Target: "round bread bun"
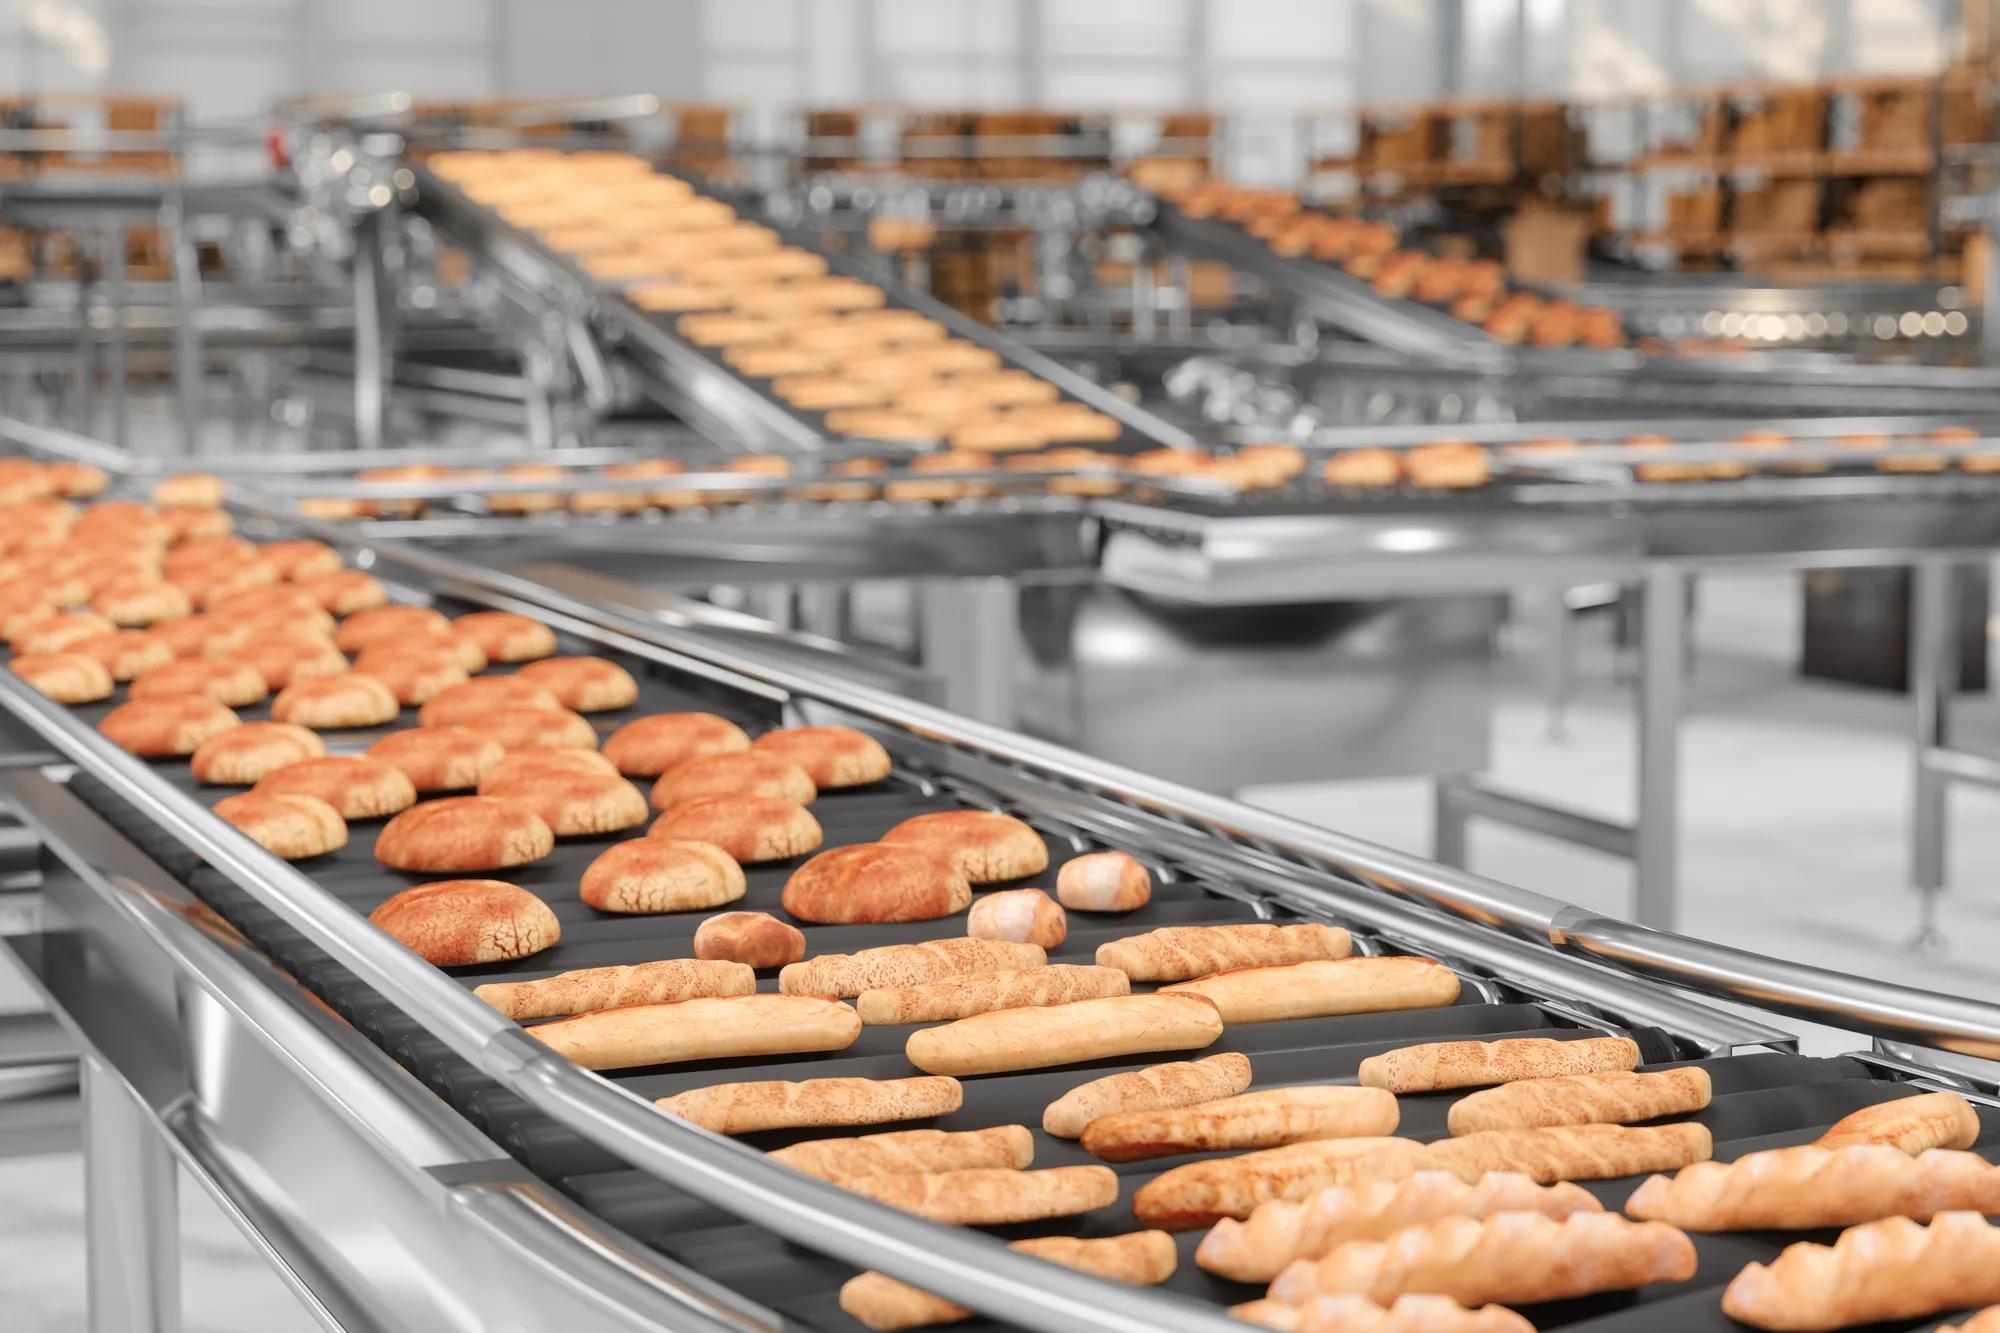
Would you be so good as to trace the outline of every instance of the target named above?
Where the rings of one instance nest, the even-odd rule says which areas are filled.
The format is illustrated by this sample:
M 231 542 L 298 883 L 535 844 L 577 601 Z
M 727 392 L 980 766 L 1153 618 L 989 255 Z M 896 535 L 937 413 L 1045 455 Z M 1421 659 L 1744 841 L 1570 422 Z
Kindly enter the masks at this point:
M 552 910 L 531 892 L 504 882 L 480 878 L 436 882 L 404 890 L 379 905 L 370 915 L 370 921 L 414 953 L 437 966 L 448 967 L 498 963 L 530 956 L 555 944 L 561 936 L 559 922 Z
M 175 660 L 172 646 L 153 631 L 123 630 L 93 636 L 77 641 L 69 651 L 85 655 L 105 666 L 114 681 L 127 681 L 142 672 Z
M 1144 906 L 1152 899 L 1151 873 L 1137 859 L 1123 851 L 1103 851 L 1078 856 L 1065 863 L 1058 873 L 1057 897 L 1062 906 L 1075 910 L 1128 912 Z
M 188 616 L 193 610 L 188 594 L 175 584 L 156 579 L 139 578 L 118 581 L 105 586 L 92 598 L 92 609 L 120 627 L 143 627 L 165 620 Z
M 538 815 L 517 803 L 485 796 L 460 796 L 423 801 L 394 817 L 383 829 L 376 843 L 376 858 L 385 865 L 402 870 L 431 873 L 500 869 L 531 862 L 548 855 L 554 846 L 554 834 Z
M 995 883 L 1040 873 L 1049 865 L 1046 845 L 1032 827 L 1012 816 L 988 811 L 946 811 L 916 816 L 900 823 L 883 835 L 883 843 L 925 847 L 949 855 L 973 884 Z
M 79 461 L 61 460 L 45 464 L 44 474 L 55 487 L 56 493 L 71 498 L 89 498 L 101 494 L 108 486 L 108 478 L 103 468 Z
M 297 860 L 328 853 L 345 846 L 348 834 L 345 822 L 331 804 L 309 795 L 259 793 L 252 791 L 226 797 L 214 804 L 214 812 L 274 855 L 287 860 Z
M 584 904 L 601 911 L 629 914 L 677 912 L 712 908 L 743 898 L 748 885 L 741 867 L 717 846 L 696 841 L 646 837 L 616 844 L 595 859 L 580 878 L 579 895 Z
M 325 611 L 337 616 L 344 616 L 386 606 L 390 596 L 385 585 L 373 575 L 361 570 L 343 570 L 332 574 L 298 579 L 295 585 L 312 596 Z
M 197 507 L 212 508 L 221 505 L 225 492 L 224 484 L 218 476 L 202 473 L 183 473 L 165 477 L 154 486 L 151 493 L 152 503 L 159 506 Z
M 242 663 L 201 659 L 179 659 L 139 674 L 130 682 L 129 697 L 135 699 L 176 695 L 199 694 L 231 707 L 243 707 L 261 702 L 269 695 L 264 679 L 258 671 Z
M 449 621 L 440 613 L 429 607 L 409 605 L 385 605 L 353 613 L 341 625 L 336 635 L 336 644 L 344 653 L 357 654 L 375 644 L 405 641 L 414 636 L 448 633 Z
M 93 597 L 118 584 L 134 582 L 162 582 L 162 566 L 146 550 L 138 549 L 103 552 L 80 552 L 68 571 L 71 576 L 83 583 Z
M 235 525 L 231 516 L 222 510 L 211 508 L 172 507 L 161 510 L 160 516 L 166 525 L 171 543 L 192 539 L 222 537 L 233 533 Z
M 501 783 L 482 783 L 481 793 L 512 800 L 535 810 L 558 837 L 592 836 L 622 831 L 643 824 L 650 813 L 644 798 L 629 780 L 617 775 L 572 773 L 522 777 Z
M 297 500 L 297 510 L 301 517 L 315 520 L 336 522 L 353 520 L 370 515 L 369 503 L 357 497 L 308 496 Z
M 120 544 L 130 543 L 164 547 L 168 539 L 167 526 L 151 506 L 142 502 L 117 500 L 99 500 L 73 519 L 73 536 L 82 539 L 100 538 Z
M 483 726 L 485 719 L 498 709 L 525 708 L 560 709 L 561 705 L 546 688 L 511 676 L 493 676 L 469 680 L 441 691 L 422 707 L 419 714 L 420 725 L 427 727 L 453 725 Z
M 229 620 L 298 619 L 327 625 L 331 636 L 331 617 L 305 592 L 294 586 L 274 584 L 244 590 L 214 599 L 206 609 L 210 613 Z
M 962 870 L 946 855 L 921 847 L 875 843 L 839 847 L 817 854 L 793 872 L 784 887 L 781 900 L 784 910 L 798 920 L 821 924 L 855 924 L 923 921 L 941 918 L 966 909 L 972 901 L 971 887 Z
M 283 688 L 271 703 L 272 720 L 291 722 L 319 730 L 357 728 L 381 725 L 395 720 L 401 709 L 392 691 L 377 678 L 351 673 L 296 682 Z
M 740 962 L 753 968 L 764 969 L 780 967 L 802 960 L 807 949 L 804 934 L 795 927 L 766 913 L 750 911 L 730 911 L 705 919 L 692 937 L 696 959 Z
M 234 711 L 202 695 L 175 695 L 145 699 L 130 700 L 114 709 L 99 722 L 97 730 L 127 751 L 143 757 L 189 756 L 206 740 L 240 724 Z
M 561 776 L 616 777 L 618 772 L 600 752 L 581 747 L 556 747 L 550 748 L 525 749 L 506 754 L 482 776 L 480 789 L 483 795 L 489 785 L 508 784 L 527 779 Z
M 177 657 L 203 657 L 208 640 L 232 627 L 228 623 L 205 614 L 196 614 L 182 619 L 163 622 L 149 628 L 148 632 L 165 642 Z
M 270 690 L 281 690 L 293 683 L 341 675 L 349 669 L 347 659 L 326 640 L 316 636 L 280 632 L 260 634 L 234 647 L 228 656 L 259 672 Z M 220 637 L 209 640 L 210 651 L 226 639 Z
M 194 752 L 189 764 L 196 781 L 214 785 L 251 785 L 278 768 L 325 755 L 325 744 L 315 733 L 303 727 L 285 723 L 257 722 L 240 724 L 203 742 Z
M 650 715 L 625 723 L 604 742 L 603 754 L 628 776 L 656 777 L 686 760 L 699 757 L 747 752 L 751 747 L 750 738 L 737 724 L 711 713 L 689 712 Z
M 587 719 L 568 710 L 530 707 L 513 707 L 491 710 L 478 724 L 508 751 L 559 748 L 591 748 L 598 742 L 596 732 Z
M 241 565 L 255 561 L 257 548 L 246 539 L 228 534 L 193 535 L 179 543 L 163 557 L 163 568 L 170 573 L 193 571 L 212 566 L 219 567 Z
M 891 770 L 890 756 L 875 738 L 846 726 L 806 726 L 771 731 L 755 739 L 751 751 L 789 760 L 804 768 L 819 790 L 847 788 L 877 782 L 887 777 Z
M 109 697 L 115 688 L 115 683 L 109 670 L 95 658 L 78 652 L 16 654 L 8 663 L 10 669 L 38 691 L 58 703 L 77 704 L 97 702 Z
M 308 539 L 293 539 L 268 542 L 258 548 L 258 558 L 270 567 L 279 580 L 289 583 L 319 577 L 337 572 L 343 567 L 342 557 L 333 548 L 321 542 Z
M 649 835 L 703 841 L 720 847 L 741 864 L 752 864 L 793 858 L 817 850 L 823 842 L 823 829 L 805 806 L 780 798 L 750 795 L 718 795 L 680 802 L 661 814 L 649 830 Z
M 967 917 L 967 935 L 976 938 L 1033 944 L 1052 952 L 1067 938 L 1067 918 L 1063 907 L 1040 888 L 1020 888 L 986 894 L 973 903 Z
M 528 617 L 505 611 L 482 611 L 461 615 L 451 622 L 452 635 L 475 642 L 490 662 L 513 663 L 548 657 L 556 651 L 557 643 L 554 633 L 548 626 Z
M 487 669 L 488 662 L 484 653 L 477 643 L 467 638 L 450 634 L 419 633 L 404 639 L 372 644 L 356 656 L 357 670 L 362 659 L 377 663 L 392 662 L 409 662 L 432 668 L 442 665 L 453 666 L 467 678 Z
M 580 713 L 607 711 L 628 707 L 637 700 L 637 682 L 623 667 L 599 657 L 552 657 L 526 664 L 515 674 L 550 690 L 564 707 Z
M 212 658 L 234 657 L 254 642 L 279 639 L 291 641 L 307 639 L 333 651 L 333 620 L 326 613 L 317 609 L 306 611 L 272 608 L 246 615 L 231 615 L 213 612 L 206 613 L 215 629 L 202 640 L 200 655 Z
M 400 703 L 406 706 L 422 705 L 443 690 L 466 681 L 470 675 L 459 662 L 445 654 L 413 650 L 374 648 L 361 653 L 353 662 L 353 671 L 375 677 L 388 686 Z
M 265 566 L 249 560 L 241 563 L 209 562 L 191 569 L 169 570 L 166 575 L 167 581 L 183 591 L 195 607 L 206 609 L 213 603 L 244 590 L 271 585 L 276 576 Z
M 333 755 L 302 760 L 276 770 L 259 780 L 254 790 L 266 793 L 315 795 L 334 807 L 346 821 L 385 817 L 409 808 L 417 799 L 414 786 L 400 770 L 380 760 L 354 755 Z
M 492 767 L 506 757 L 506 751 L 495 740 L 467 727 L 412 728 L 394 732 L 372 743 L 366 754 L 400 769 L 419 792 L 472 790 Z
M 5 631 L 16 653 L 63 653 L 82 640 L 113 631 L 118 627 L 103 616 L 88 612 L 55 612 L 30 615 L 8 623 Z
M 807 772 L 791 761 L 746 752 L 693 758 L 671 768 L 656 781 L 650 794 L 654 809 L 664 810 L 683 801 L 714 795 L 752 795 L 782 798 L 803 805 L 815 799 L 818 792 Z

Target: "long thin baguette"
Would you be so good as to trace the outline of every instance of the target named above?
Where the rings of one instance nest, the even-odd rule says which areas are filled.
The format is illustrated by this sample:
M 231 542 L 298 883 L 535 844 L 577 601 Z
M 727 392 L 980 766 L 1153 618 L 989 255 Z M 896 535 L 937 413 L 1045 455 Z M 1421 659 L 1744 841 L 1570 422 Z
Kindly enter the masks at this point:
M 1649 1073 L 1614 1071 L 1523 1080 L 1472 1093 L 1454 1104 L 1447 1115 L 1451 1134 L 1462 1135 L 1486 1130 L 1543 1127 L 1596 1123 L 1628 1123 L 1697 1111 L 1709 1106 L 1713 1089 L 1707 1071 L 1696 1066 Z
M 1232 1318 L 1287 1333 L 1534 1333 L 1534 1326 L 1521 1315 L 1496 1304 L 1469 1310 L 1446 1296 L 1406 1294 L 1386 1308 L 1355 1294 L 1317 1296 L 1303 1306 L 1292 1306 L 1266 1298 L 1230 1308 Z
M 1912 1319 L 1960 1308 L 2000 1302 L 2000 1229 L 1973 1212 L 1940 1213 L 1926 1226 L 1898 1216 L 1850 1227 L 1830 1246 L 1801 1242 L 1786 1247 L 1769 1265 L 1750 1263 L 1725 1288 L 1721 1306 L 1729 1317 L 1758 1328 L 1812 1332 L 1888 1320 Z
M 1887 1144 L 1912 1155 L 1934 1148 L 1965 1149 L 1971 1147 L 1981 1133 L 1978 1115 L 1966 1099 L 1951 1092 L 1933 1092 L 1885 1102 L 1858 1110 L 1836 1122 L 1816 1142 L 1817 1147 L 1836 1148 L 1865 1143 Z
M 771 1152 L 768 1156 L 808 1175 L 830 1180 L 859 1176 L 991 1168 L 1024 1169 L 1033 1162 L 1033 1137 L 1025 1126 L 1007 1125 L 972 1131 L 909 1130 L 861 1136 L 806 1141 Z
M 807 997 L 758 994 L 629 1007 L 602 1011 L 530 1027 L 526 1031 L 552 1049 L 591 1069 L 613 1069 L 689 1061 L 843 1049 L 858 1039 L 863 1026 L 851 1007 L 837 1001 Z
M 948 1171 L 841 1177 L 836 1183 L 853 1192 L 932 1220 L 963 1225 L 996 1225 L 1037 1221 L 1080 1214 L 1115 1203 L 1119 1189 L 1115 1173 L 1102 1166 L 1072 1166 L 1035 1170 L 982 1168 Z
M 867 990 L 916 985 L 962 974 L 1040 967 L 1046 963 L 1046 951 L 1035 945 L 965 937 L 877 947 L 849 954 L 825 954 L 785 966 L 779 973 L 780 993 L 851 998 Z
M 1507 1212 L 1485 1218 L 1449 1217 L 1403 1229 L 1383 1241 L 1352 1242 L 1338 1247 L 1319 1260 L 1300 1260 L 1282 1272 L 1269 1291 L 1273 1298 L 1300 1305 L 1316 1295 L 1350 1293 L 1386 1304 L 1409 1292 L 1448 1296 L 1466 1306 L 1532 1304 L 1691 1278 L 1698 1267 L 1694 1245 L 1683 1232 L 1659 1222 L 1633 1222 L 1615 1213 L 1577 1213 L 1559 1221 L 1537 1213 Z
M 474 996 L 510 1018 L 521 1020 L 556 1017 L 643 1004 L 676 1002 L 681 1000 L 752 994 L 756 989 L 755 970 L 741 963 L 690 959 L 670 959 L 639 964 L 582 969 L 535 981 L 490 983 L 475 987 Z
M 1750 1153 L 1730 1163 L 1693 1163 L 1671 1178 L 1656 1175 L 1643 1182 L 1627 1202 L 1626 1211 L 1636 1218 L 1665 1221 L 1695 1231 L 1844 1227 L 1893 1215 L 1924 1221 L 1941 1212 L 2000 1213 L 2000 1168 L 1974 1153 L 1944 1149 L 1928 1150 L 1914 1158 L 1885 1144 L 1861 1144 L 1833 1150 L 1807 1145 Z
M 657 1108 L 715 1132 L 735 1135 L 782 1128 L 861 1126 L 928 1118 L 957 1112 L 963 1106 L 963 1086 L 954 1078 L 921 1076 L 906 1079 L 884 1080 L 846 1077 L 793 1081 L 773 1080 L 720 1083 L 697 1088 L 655 1100 Z
M 1514 1081 L 1614 1070 L 1635 1070 L 1641 1058 L 1637 1043 L 1624 1036 L 1565 1040 L 1542 1038 L 1511 1038 L 1492 1041 L 1455 1041 L 1419 1044 L 1390 1051 L 1362 1060 L 1357 1072 L 1359 1082 L 1400 1094 L 1510 1083 Z
M 1214 1005 L 1202 997 L 1158 993 L 1087 1000 L 1041 1008 L 1000 1010 L 913 1032 L 906 1042 L 906 1056 L 917 1068 L 932 1073 L 962 1075 L 1007 1072 L 1152 1051 L 1198 1049 L 1220 1038 L 1224 1024 Z
M 1696 1122 L 1634 1127 L 1601 1124 L 1481 1132 L 1425 1144 L 1423 1165 L 1451 1171 L 1470 1183 L 1489 1171 L 1519 1171 L 1544 1184 L 1562 1180 L 1593 1180 L 1677 1169 L 1712 1156 L 1711 1131 Z
M 1128 1285 L 1157 1286 L 1171 1277 L 1178 1263 L 1172 1238 L 1159 1231 L 1143 1231 L 1097 1239 L 1066 1237 L 1033 1238 L 1012 1242 L 1009 1248 L 1069 1268 Z M 961 1321 L 970 1318 L 973 1311 L 877 1272 L 865 1272 L 843 1284 L 839 1296 L 840 1308 L 867 1327 L 878 1331 L 899 1330 Z
M 1116 1162 L 1207 1151 L 1259 1149 L 1319 1139 L 1387 1136 L 1393 1134 L 1400 1118 L 1395 1096 L 1377 1089 L 1336 1086 L 1308 1086 L 1258 1091 L 1183 1108 L 1114 1114 L 1090 1122 L 1081 1138 L 1081 1146 L 1095 1157 Z
M 1604 1206 L 1584 1188 L 1566 1181 L 1544 1186 L 1517 1172 L 1492 1172 L 1469 1184 L 1446 1172 L 1419 1171 L 1402 1181 L 1355 1181 L 1322 1189 L 1305 1200 L 1274 1200 L 1255 1209 L 1246 1221 L 1223 1218 L 1203 1238 L 1195 1259 L 1202 1268 L 1234 1281 L 1267 1284 L 1294 1260 L 1320 1258 L 1336 1246 L 1356 1241 L 1382 1240 L 1402 1228 L 1448 1216 L 1484 1217 L 1505 1211 L 1532 1211 L 1558 1220 L 1578 1212 L 1601 1212 Z
M 1253 1074 L 1248 1057 L 1238 1053 L 1224 1053 L 1192 1061 L 1176 1061 L 1096 1079 L 1072 1089 L 1045 1109 L 1042 1128 L 1052 1136 L 1075 1139 L 1095 1119 L 1115 1113 L 1159 1110 L 1226 1098 L 1247 1090 Z
M 1157 994 L 1197 994 L 1215 1001 L 1225 1023 L 1253 1023 L 1344 1014 L 1438 1007 L 1453 1004 L 1459 993 L 1459 979 L 1450 969 L 1430 959 L 1397 956 L 1315 961 L 1234 970 L 1162 987 Z
M 1131 993 L 1127 974 L 1112 968 L 1072 965 L 1051 965 L 1016 971 L 976 973 L 913 986 L 865 990 L 857 997 L 856 1008 L 864 1024 L 881 1025 L 946 1021 L 1001 1009 L 1044 1006 Z
M 1413 1140 L 1392 1137 L 1312 1141 L 1225 1158 L 1196 1161 L 1168 1170 L 1139 1188 L 1132 1201 L 1135 1214 L 1143 1224 L 1177 1232 L 1210 1225 L 1225 1217 L 1247 1218 L 1258 1205 L 1277 1199 L 1302 1199 L 1321 1189 L 1352 1180 L 1401 1180 L 1418 1170 L 1425 1146 Z
M 1314 924 L 1240 924 L 1236 925 L 1163 927 L 1143 934 L 1113 940 L 1099 946 L 1095 955 L 1098 965 L 1121 969 L 1137 982 L 1176 982 L 1243 967 L 1346 958 L 1352 951 L 1351 935 L 1342 927 Z

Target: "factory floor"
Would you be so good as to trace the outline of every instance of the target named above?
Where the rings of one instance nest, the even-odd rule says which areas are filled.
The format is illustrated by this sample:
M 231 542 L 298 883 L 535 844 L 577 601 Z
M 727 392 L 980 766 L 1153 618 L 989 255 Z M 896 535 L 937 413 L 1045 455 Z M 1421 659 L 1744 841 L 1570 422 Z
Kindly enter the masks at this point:
M 1954 796 L 1951 893 L 1941 919 L 1951 944 L 1943 955 L 1919 955 L 1903 948 L 1916 922 L 1906 874 L 1908 786 L 1907 704 L 1898 696 L 1796 679 L 1799 595 L 1793 576 L 1711 578 L 1702 585 L 1690 710 L 1683 732 L 1680 930 L 1862 976 L 2000 999 L 2000 825 L 1981 807 L 1997 797 L 1972 790 Z M 1540 683 L 1540 644 L 1510 636 L 1493 739 L 1494 777 L 1511 787 L 1620 819 L 1630 813 L 1634 751 L 1630 692 L 1611 680 L 1608 626 L 1598 621 L 1581 630 L 1579 683 L 1561 740 L 1551 739 Z M 84 1326 L 80 1162 L 71 1154 L 0 1161 L 0 1308 L 19 1333 L 66 1333 Z M 183 1190 L 186 1327 L 199 1333 L 283 1333 L 315 1326 L 195 1186 Z M 1622 862 L 1512 831 L 1483 825 L 1472 836 L 1472 865 L 1483 874 L 1611 913 L 1629 911 L 1631 874 Z M 1410 780 L 1261 789 L 1243 793 L 1254 803 L 1423 854 L 1431 848 L 1428 783 Z M 2000 708 L 1983 696 L 1961 703 L 1962 739 L 2000 749 Z M 1852 1038 L 1810 1034 L 1807 1049 L 1826 1054 L 1852 1045 Z M 18 1004 L 19 984 L 0 975 L 0 1009 Z

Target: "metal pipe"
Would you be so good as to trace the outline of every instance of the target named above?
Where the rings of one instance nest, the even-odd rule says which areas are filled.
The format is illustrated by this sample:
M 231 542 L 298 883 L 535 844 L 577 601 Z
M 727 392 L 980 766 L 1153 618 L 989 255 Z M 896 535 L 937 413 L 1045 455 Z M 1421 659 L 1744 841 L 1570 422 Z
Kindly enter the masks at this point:
M 1460 820 L 1468 816 L 1483 816 L 1529 831 L 1600 851 L 1613 856 L 1632 858 L 1635 850 L 1635 832 L 1630 826 L 1512 793 L 1498 790 L 1469 779 L 1438 783 L 1439 797 Z

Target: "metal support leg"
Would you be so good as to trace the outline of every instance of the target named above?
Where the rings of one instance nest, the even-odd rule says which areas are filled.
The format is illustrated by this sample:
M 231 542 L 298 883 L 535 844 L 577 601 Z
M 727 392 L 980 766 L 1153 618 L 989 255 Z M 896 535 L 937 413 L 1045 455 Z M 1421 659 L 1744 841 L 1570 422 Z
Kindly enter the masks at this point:
M 1937 922 L 1938 904 L 1946 883 L 1946 849 L 1949 778 L 1928 756 L 1949 746 L 1949 708 L 1955 682 L 1956 650 L 1952 600 L 1954 566 L 1945 559 L 1928 559 L 1913 566 L 1909 634 L 1909 677 L 1914 740 L 1911 876 L 1918 898 L 1918 925 L 1909 946 L 1920 951 L 1940 951 L 1945 944 Z
M 1679 726 L 1683 714 L 1688 633 L 1687 608 L 1688 575 L 1675 565 L 1655 564 L 1645 572 L 1640 611 L 1640 663 L 1637 751 L 1637 806 L 1635 828 L 1635 919 L 1641 924 L 1662 929 L 1673 928 L 1676 905 L 1677 847 L 1679 831 Z
M 967 717 L 1009 726 L 1013 718 L 1012 672 L 1019 615 L 1017 586 L 1002 578 L 929 579 L 918 584 L 920 661 L 926 672 L 944 684 L 946 707 Z
M 178 1209 L 176 1164 L 169 1148 L 131 1092 L 108 1066 L 90 1055 L 82 1063 L 89 1320 L 91 1333 L 176 1333 L 180 1325 Z
M 1552 743 L 1567 743 L 1566 707 L 1573 690 L 1575 666 L 1574 620 L 1567 603 L 1566 588 L 1549 588 L 1544 608 L 1545 628 L 1546 739 Z
M 355 321 L 355 394 L 356 446 L 364 450 L 382 448 L 386 443 L 387 392 L 394 352 L 394 317 L 395 297 L 389 277 L 386 247 L 392 233 L 388 213 L 380 211 L 366 215 L 356 228 L 353 286 Z
M 198 317 L 201 300 L 201 282 L 198 253 L 186 224 L 185 212 L 172 202 L 163 214 L 173 260 L 174 338 L 174 366 L 183 453 L 191 455 L 198 451 L 202 416 L 202 351 Z
M 1455 798 L 1462 779 L 1455 776 L 1439 776 L 1433 784 L 1433 858 L 1443 864 L 1462 869 L 1468 866 L 1468 815 L 1463 803 Z
M 128 434 L 126 334 L 124 318 L 127 295 L 127 235 L 122 221 L 106 225 L 103 238 L 104 250 L 103 286 L 109 323 L 106 334 L 107 372 L 110 383 L 109 443 L 121 450 L 127 447 Z

